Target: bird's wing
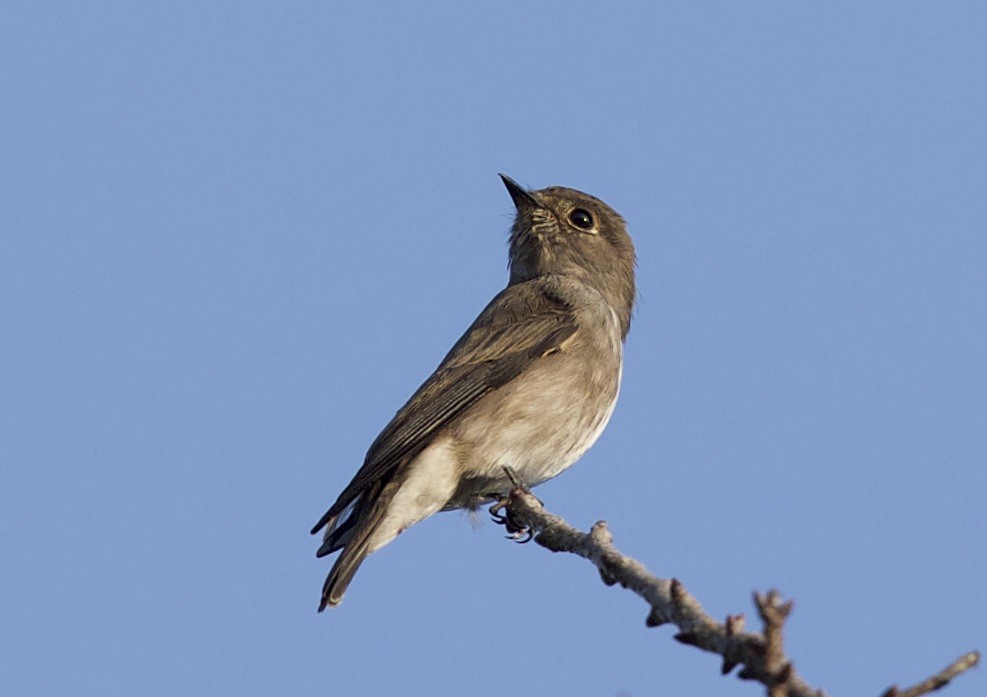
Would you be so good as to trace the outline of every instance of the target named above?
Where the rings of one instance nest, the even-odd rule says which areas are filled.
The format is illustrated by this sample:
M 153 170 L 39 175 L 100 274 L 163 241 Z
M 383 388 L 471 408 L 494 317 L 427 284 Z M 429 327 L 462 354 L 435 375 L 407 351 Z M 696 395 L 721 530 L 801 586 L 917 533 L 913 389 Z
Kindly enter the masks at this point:
M 382 478 L 391 478 L 398 468 L 407 464 L 431 441 L 431 436 L 487 393 L 508 383 L 534 362 L 556 351 L 578 331 L 576 319 L 571 307 L 537 280 L 510 286 L 493 299 L 444 359 L 438 368 L 399 411 L 370 447 L 363 466 L 313 530 L 313 534 L 342 513 L 363 491 Z

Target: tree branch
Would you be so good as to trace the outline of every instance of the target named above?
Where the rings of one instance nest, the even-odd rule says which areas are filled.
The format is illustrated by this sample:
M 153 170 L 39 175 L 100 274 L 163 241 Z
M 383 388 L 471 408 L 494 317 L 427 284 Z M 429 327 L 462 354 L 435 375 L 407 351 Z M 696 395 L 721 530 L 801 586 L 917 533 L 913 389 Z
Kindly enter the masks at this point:
M 975 666 L 979 663 L 980 655 L 976 650 L 964 655 L 938 673 L 904 690 L 899 690 L 896 685 L 889 688 L 881 697 L 918 697 L 939 689 L 949 683 L 951 679 Z
M 610 585 L 619 584 L 643 598 L 651 607 L 645 623 L 651 627 L 673 622 L 680 631 L 673 637 L 678 641 L 721 656 L 724 675 L 740 664 L 739 678 L 757 681 L 766 686 L 769 697 L 823 697 L 823 691 L 810 687 L 795 671 L 792 661 L 785 655 L 782 639 L 782 625 L 794 606 L 792 601 L 782 602 L 778 591 L 772 590 L 765 595 L 754 594 L 754 600 L 765 628 L 763 633 L 744 631 L 744 615 L 728 616 L 723 624 L 714 620 L 676 578 L 664 579 L 653 575 L 639 562 L 619 552 L 613 544 L 612 536 L 604 520 L 597 522 L 588 533 L 581 532 L 561 518 L 547 512 L 539 500 L 521 486 L 511 490 L 509 498 L 491 509 L 495 521 L 505 526 L 515 541 L 524 532 L 538 544 L 554 552 L 568 552 L 587 559 L 596 566 L 604 583 Z M 975 651 L 967 654 L 934 676 L 904 691 L 892 686 L 881 697 L 917 697 L 942 687 L 954 677 L 976 665 L 980 654 Z

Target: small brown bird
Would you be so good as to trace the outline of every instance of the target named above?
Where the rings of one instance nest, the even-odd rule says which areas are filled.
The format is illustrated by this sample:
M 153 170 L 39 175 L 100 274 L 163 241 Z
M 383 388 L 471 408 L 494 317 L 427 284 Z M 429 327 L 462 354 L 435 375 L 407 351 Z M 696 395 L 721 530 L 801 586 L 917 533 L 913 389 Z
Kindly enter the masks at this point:
M 381 432 L 368 451 L 363 465 L 311 532 L 325 531 L 318 557 L 342 550 L 325 582 L 319 610 L 338 604 L 362 561 L 412 525 L 441 510 L 472 508 L 504 496 L 512 486 L 504 468 L 509 467 L 529 486 L 540 484 L 567 469 L 595 442 L 610 418 L 618 395 L 622 366 L 622 343 L 629 329 L 635 293 L 635 252 L 621 216 L 596 197 L 560 186 L 530 192 L 501 174 L 518 212 L 510 235 L 510 277 L 507 287 L 492 300 L 426 381 Z

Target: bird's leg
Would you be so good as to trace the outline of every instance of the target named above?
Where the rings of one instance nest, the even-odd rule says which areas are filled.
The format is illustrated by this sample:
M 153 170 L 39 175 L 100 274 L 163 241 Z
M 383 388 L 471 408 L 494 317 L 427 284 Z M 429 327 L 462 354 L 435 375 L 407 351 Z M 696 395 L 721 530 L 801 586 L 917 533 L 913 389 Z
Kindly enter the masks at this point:
M 507 477 L 515 489 L 520 489 L 524 494 L 533 495 L 531 491 L 512 468 L 508 466 L 504 466 L 503 469 Z M 540 505 L 544 505 L 544 502 L 535 497 Z
M 509 466 L 502 466 L 505 474 L 514 487 L 528 492 L 528 490 L 517 474 L 514 469 Z

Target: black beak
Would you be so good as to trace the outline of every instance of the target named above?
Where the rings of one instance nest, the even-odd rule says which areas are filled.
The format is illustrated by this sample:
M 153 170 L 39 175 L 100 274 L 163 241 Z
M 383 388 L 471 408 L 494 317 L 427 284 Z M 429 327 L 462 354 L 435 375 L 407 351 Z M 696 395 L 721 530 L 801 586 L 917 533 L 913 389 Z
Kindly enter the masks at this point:
M 517 209 L 528 208 L 542 208 L 543 206 L 533 195 L 508 176 L 501 174 L 500 175 Z

